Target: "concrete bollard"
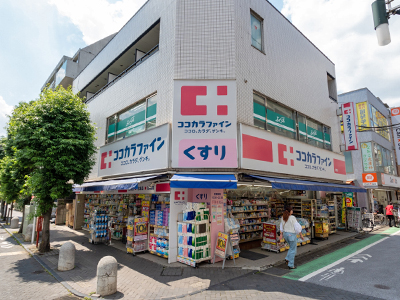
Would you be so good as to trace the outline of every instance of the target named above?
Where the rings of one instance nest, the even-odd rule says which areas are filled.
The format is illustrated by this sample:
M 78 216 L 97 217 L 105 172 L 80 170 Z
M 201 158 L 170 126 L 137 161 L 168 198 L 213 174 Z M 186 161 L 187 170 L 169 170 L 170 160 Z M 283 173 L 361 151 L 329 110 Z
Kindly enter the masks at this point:
M 101 259 L 98 264 L 97 269 L 97 289 L 96 293 L 102 296 L 105 296 L 113 294 L 117 292 L 117 273 L 118 265 L 117 261 L 114 257 L 110 256 L 106 256 Z
M 19 228 L 19 218 L 17 217 L 13 217 L 11 221 L 11 223 L 10 228 L 13 229 Z
M 71 270 L 74 268 L 75 260 L 75 248 L 74 244 L 70 242 L 67 242 L 61 246 L 59 251 L 58 268 L 59 271 L 66 271 Z
M 32 237 L 33 225 L 34 224 L 29 224 L 26 229 L 26 232 L 24 236 L 24 241 L 26 242 L 30 242 Z

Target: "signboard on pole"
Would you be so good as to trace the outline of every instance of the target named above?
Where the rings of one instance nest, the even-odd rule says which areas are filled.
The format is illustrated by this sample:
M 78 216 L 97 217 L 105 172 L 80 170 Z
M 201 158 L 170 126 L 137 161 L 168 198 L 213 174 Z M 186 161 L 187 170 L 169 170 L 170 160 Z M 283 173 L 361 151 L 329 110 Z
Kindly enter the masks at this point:
M 350 102 L 342 104 L 342 111 L 344 127 L 344 131 L 345 147 L 346 151 L 358 150 L 358 142 L 356 124 L 355 117 L 354 104 L 353 102 Z
M 376 187 L 378 186 L 378 182 L 377 175 L 376 173 L 363 173 L 362 175 L 363 181 L 363 185 L 367 187 Z
M 395 126 L 398 124 L 400 124 L 400 107 L 396 107 L 398 108 L 392 108 L 391 111 L 391 117 L 393 128 L 393 135 L 394 143 L 396 151 L 397 161 L 397 165 L 400 165 L 400 126 Z
M 172 144 L 172 166 L 182 168 L 236 168 L 238 164 L 237 159 L 237 127 L 236 82 L 232 80 L 176 80 L 174 86 L 173 119 Z

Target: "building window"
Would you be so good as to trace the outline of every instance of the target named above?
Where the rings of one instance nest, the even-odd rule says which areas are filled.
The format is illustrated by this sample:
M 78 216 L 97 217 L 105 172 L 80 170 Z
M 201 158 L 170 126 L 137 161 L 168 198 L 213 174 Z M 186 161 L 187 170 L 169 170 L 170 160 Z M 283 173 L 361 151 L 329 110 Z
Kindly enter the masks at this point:
M 258 49 L 258 50 L 263 51 L 262 31 L 263 21 L 259 16 L 252 12 L 251 15 L 251 32 L 252 46 L 253 46 Z
M 353 167 L 352 156 L 351 151 L 345 151 L 344 154 L 345 158 L 345 162 L 346 172 L 347 173 L 349 174 L 354 173 Z
M 337 95 L 336 82 L 335 78 L 328 73 L 327 74 L 327 80 L 328 88 L 329 98 L 335 101 L 337 101 Z
M 387 173 L 385 174 L 395 175 L 393 156 L 393 155 L 390 150 L 387 149 L 375 143 L 374 146 L 374 151 L 376 170 L 378 172 Z
M 262 97 L 256 94 L 253 94 L 253 113 L 254 125 L 262 129 L 266 129 L 266 115 L 265 98 Z
M 155 94 L 151 96 L 138 102 L 133 106 L 107 119 L 108 126 L 107 133 L 107 143 L 113 142 L 136 134 L 152 128 L 156 126 L 157 97 L 158 95 Z
M 284 107 L 269 99 L 258 94 L 254 93 L 253 96 L 253 118 L 254 126 L 263 129 L 265 129 L 274 133 L 304 142 L 323 149 L 332 150 L 331 137 L 331 128 L 315 121 L 311 120 L 304 116 L 290 109 Z

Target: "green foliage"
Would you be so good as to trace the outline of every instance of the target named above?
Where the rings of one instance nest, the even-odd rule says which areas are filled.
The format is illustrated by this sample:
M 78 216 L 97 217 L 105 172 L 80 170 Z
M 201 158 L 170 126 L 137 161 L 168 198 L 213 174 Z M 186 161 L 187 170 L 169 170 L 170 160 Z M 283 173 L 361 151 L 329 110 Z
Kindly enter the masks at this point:
M 73 94 L 71 88 L 65 90 L 62 86 L 55 90 L 45 89 L 40 95 L 39 99 L 21 108 L 22 114 L 10 121 L 10 133 L 13 137 L 16 157 L 32 169 L 26 183 L 37 199 L 34 200 L 38 203 L 39 212 L 43 214 L 53 207 L 53 199 L 67 197 L 72 191 L 72 185 L 69 181 L 81 184 L 88 175 L 95 162 L 94 155 L 96 149 L 94 145 L 95 135 L 95 128 L 90 122 L 89 113 L 79 97 Z

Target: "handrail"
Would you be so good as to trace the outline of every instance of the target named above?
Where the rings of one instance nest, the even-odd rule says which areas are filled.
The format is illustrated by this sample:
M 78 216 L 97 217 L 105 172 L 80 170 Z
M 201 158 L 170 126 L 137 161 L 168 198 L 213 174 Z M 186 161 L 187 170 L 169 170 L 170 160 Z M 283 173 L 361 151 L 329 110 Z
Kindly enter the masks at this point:
M 108 83 L 98 91 L 91 97 L 90 98 L 85 100 L 86 104 L 103 92 L 103 91 L 107 89 L 118 81 L 127 74 L 134 69 L 144 61 L 159 50 L 159 46 L 158 44 L 150 50 L 141 58 L 127 68 L 122 72 L 115 78 L 110 82 Z

